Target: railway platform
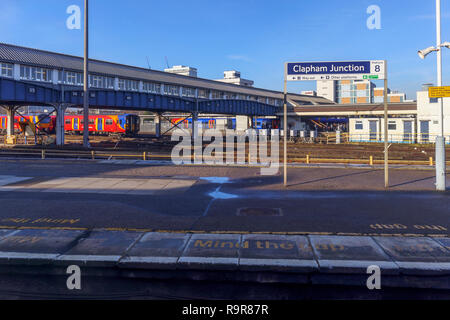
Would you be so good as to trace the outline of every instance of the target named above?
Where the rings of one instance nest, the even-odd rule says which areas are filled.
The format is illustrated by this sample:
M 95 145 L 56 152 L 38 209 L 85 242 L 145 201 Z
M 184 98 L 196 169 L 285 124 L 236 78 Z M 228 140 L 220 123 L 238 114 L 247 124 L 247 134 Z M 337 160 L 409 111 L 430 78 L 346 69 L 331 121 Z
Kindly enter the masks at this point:
M 450 290 L 449 192 L 434 193 L 434 171 L 391 169 L 391 190 L 384 190 L 384 175 L 381 169 L 364 167 L 290 167 L 288 189 L 281 186 L 282 176 L 261 176 L 259 168 L 241 167 L 176 166 L 155 162 L 41 159 L 0 159 L 0 267 L 1 295 L 11 297 L 117 298 L 121 297 L 148 298 L 268 299 L 329 298 L 448 298 Z M 67 291 L 67 266 L 78 265 L 85 278 L 81 291 Z M 381 268 L 382 290 L 367 290 L 368 267 L 373 265 Z M 208 296 L 198 296 L 198 292 L 208 292 Z
M 256 299 L 340 298 L 346 297 L 371 299 L 388 298 L 423 298 L 448 299 L 450 295 L 450 238 L 409 237 L 295 236 L 243 234 L 193 234 L 100 230 L 0 229 L 0 278 L 2 282 L 1 296 L 9 298 L 52 298 L 92 298 L 193 299 Z M 68 278 L 74 267 L 79 268 L 78 291 L 67 286 Z M 367 285 L 373 267 L 380 271 L 380 285 L 375 289 Z

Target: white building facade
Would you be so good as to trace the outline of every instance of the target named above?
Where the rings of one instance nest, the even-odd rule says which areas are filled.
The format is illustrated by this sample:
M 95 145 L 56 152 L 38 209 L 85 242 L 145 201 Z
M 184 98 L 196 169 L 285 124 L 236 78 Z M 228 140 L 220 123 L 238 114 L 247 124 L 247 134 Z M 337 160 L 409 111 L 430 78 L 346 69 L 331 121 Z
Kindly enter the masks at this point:
M 429 98 L 428 91 L 417 91 L 417 113 L 410 112 L 402 115 L 391 115 L 388 121 L 388 134 L 389 142 L 396 143 L 419 143 L 423 144 L 430 143 L 435 143 L 436 137 L 440 135 L 440 119 L 439 115 L 441 105 L 438 99 Z M 377 117 L 371 117 L 349 118 L 349 140 L 352 142 L 384 142 L 384 118 L 381 116 Z M 444 135 L 446 139 L 446 143 L 450 145 L 450 98 L 444 98 Z
M 350 142 L 384 142 L 384 118 L 351 118 L 349 121 Z M 415 117 L 401 117 L 397 118 L 389 118 L 388 123 L 388 141 L 392 143 L 416 143 L 417 129 Z
M 418 137 L 422 140 L 426 140 L 429 135 L 430 142 L 435 142 L 435 138 L 440 135 L 440 118 L 439 116 L 441 105 L 438 99 L 429 98 L 428 91 L 419 91 L 417 94 L 417 99 L 418 113 L 417 117 L 419 132 L 420 136 Z M 446 143 L 449 144 L 450 142 L 450 98 L 443 98 L 444 104 L 444 135 L 446 139 Z

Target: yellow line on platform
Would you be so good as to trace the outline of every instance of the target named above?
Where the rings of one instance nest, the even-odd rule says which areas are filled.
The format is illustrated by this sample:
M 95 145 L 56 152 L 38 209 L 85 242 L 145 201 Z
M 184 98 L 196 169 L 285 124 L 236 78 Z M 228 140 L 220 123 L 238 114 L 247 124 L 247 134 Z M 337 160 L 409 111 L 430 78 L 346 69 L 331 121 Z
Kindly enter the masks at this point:
M 282 235 L 293 236 L 298 235 L 337 236 L 355 236 L 378 237 L 421 237 L 444 238 L 450 237 L 450 234 L 402 234 L 396 233 L 392 234 L 384 233 L 353 233 L 331 232 L 308 232 L 304 231 L 288 232 L 272 232 L 268 231 L 266 232 L 262 231 L 258 232 L 240 231 L 213 231 L 191 230 L 162 230 L 138 228 L 104 228 L 64 227 L 48 227 L 26 226 L 0 226 L 0 229 L 21 230 L 71 230 L 80 231 L 97 230 L 127 232 L 141 232 L 146 233 L 151 232 L 173 234 L 223 234 L 254 235 Z

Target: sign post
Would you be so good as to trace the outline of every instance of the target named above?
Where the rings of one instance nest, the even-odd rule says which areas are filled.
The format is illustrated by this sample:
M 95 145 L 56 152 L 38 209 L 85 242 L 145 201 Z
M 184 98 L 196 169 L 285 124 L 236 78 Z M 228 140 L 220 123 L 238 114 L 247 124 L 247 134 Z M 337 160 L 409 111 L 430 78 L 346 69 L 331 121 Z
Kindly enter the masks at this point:
M 389 148 L 388 141 L 389 143 L 388 134 L 388 95 L 387 93 L 388 89 L 387 68 L 387 62 L 385 65 L 384 90 L 384 161 L 385 183 L 385 189 L 389 189 Z
M 384 80 L 384 105 L 385 111 L 384 115 L 385 129 L 384 133 L 385 137 L 385 187 L 388 188 L 389 184 L 388 167 L 388 112 L 387 89 L 387 60 L 373 60 L 369 61 L 353 61 L 347 62 L 343 61 L 333 62 L 309 62 L 285 63 L 284 88 L 284 185 L 287 186 L 287 81 L 330 81 L 353 80 Z
M 284 158 L 284 186 L 287 187 L 287 64 L 285 64 L 284 88 L 284 119 L 283 123 L 284 129 L 283 127 L 284 139 L 284 154 L 283 152 Z
M 444 123 L 443 112 L 443 98 L 447 98 L 450 97 L 450 86 L 440 86 L 436 87 L 429 87 L 429 98 L 439 98 L 441 105 L 440 117 L 441 125 L 441 135 L 436 138 L 436 189 L 439 191 L 446 191 L 446 181 L 445 175 L 446 169 L 445 140 L 443 124 Z

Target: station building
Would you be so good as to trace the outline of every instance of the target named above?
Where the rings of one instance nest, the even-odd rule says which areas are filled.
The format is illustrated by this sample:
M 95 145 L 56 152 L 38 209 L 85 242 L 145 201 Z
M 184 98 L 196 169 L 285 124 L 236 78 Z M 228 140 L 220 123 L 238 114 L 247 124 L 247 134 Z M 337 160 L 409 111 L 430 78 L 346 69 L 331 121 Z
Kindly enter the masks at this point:
M 398 143 L 434 143 L 437 136 L 440 136 L 440 123 L 439 114 L 440 104 L 438 99 L 429 98 L 428 91 L 428 85 L 425 85 L 422 90 L 417 92 L 417 101 L 404 103 L 389 103 L 389 110 L 388 132 L 389 142 Z M 351 141 L 374 142 L 384 142 L 384 120 L 383 113 L 384 107 L 380 105 L 377 112 L 373 110 L 377 117 L 370 115 L 351 117 L 349 120 L 349 135 Z M 450 143 L 450 98 L 444 98 L 444 135 L 446 138 L 446 144 Z
M 317 81 L 317 95 L 324 97 L 338 104 L 360 104 L 383 103 L 384 99 L 384 88 L 377 88 L 373 82 L 369 80 L 344 80 L 340 81 Z M 392 92 L 388 88 L 388 101 L 394 103 L 406 102 L 406 96 L 404 93 Z
M 253 83 L 241 78 L 237 71 L 224 72 L 224 79 L 216 80 L 198 78 L 195 70 L 182 66 L 167 72 L 96 60 L 90 60 L 90 69 L 89 82 L 90 88 L 114 91 L 149 93 L 165 96 L 191 99 L 195 101 L 205 101 L 236 100 L 262 103 L 276 107 L 280 111 L 272 116 L 282 120 L 283 92 L 253 87 Z M 287 93 L 288 111 L 288 130 L 304 131 L 317 129 L 313 123 L 320 123 L 320 118 L 330 119 L 345 122 L 350 141 L 360 141 L 379 142 L 383 141 L 384 125 L 383 117 L 384 109 L 381 98 L 383 92 L 374 87 L 370 81 L 363 81 L 352 83 L 339 83 L 340 88 L 336 88 L 336 82 L 322 82 L 323 88 L 316 93 L 303 94 Z M 78 91 L 83 84 L 83 58 L 52 52 L 0 43 L 0 77 L 26 83 L 32 83 L 64 91 L 74 88 Z M 437 100 L 428 98 L 427 86 L 417 93 L 417 101 L 404 101 L 405 95 L 390 93 L 389 108 L 389 141 L 410 143 L 421 142 L 433 142 L 439 131 L 438 111 L 440 106 Z M 234 117 L 239 130 L 244 130 L 252 125 L 251 117 L 242 115 L 238 116 L 225 112 L 230 117 Z M 450 97 L 444 100 L 446 139 L 450 143 Z M 338 105 L 334 100 L 337 94 L 341 99 Z M 350 100 L 343 100 L 346 96 L 350 92 Z M 151 109 L 145 111 L 155 112 Z

